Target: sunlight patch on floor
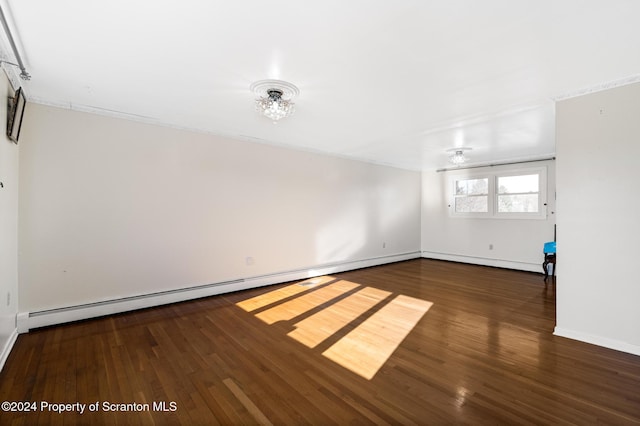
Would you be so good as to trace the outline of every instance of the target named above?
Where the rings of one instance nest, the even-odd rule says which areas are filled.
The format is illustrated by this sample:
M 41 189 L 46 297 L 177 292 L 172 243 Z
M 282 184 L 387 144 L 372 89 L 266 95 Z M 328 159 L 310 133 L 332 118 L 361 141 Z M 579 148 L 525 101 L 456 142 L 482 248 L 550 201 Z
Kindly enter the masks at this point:
M 369 379 L 373 377 L 431 306 L 431 302 L 402 295 L 399 295 L 324 352 L 324 356 L 363 377 Z
M 248 312 L 250 312 L 278 302 L 282 300 L 306 291 L 317 286 L 333 281 L 336 278 L 329 276 L 321 276 L 319 277 L 311 278 L 258 296 L 236 303 L 236 305 Z
M 372 379 L 434 303 L 428 301 L 403 295 L 394 296 L 391 292 L 343 280 L 338 281 L 329 275 L 306 280 L 236 303 L 237 306 L 248 312 L 260 310 L 255 317 L 270 325 L 280 321 L 290 321 L 311 311 L 315 311 L 294 324 L 295 329 L 289 332 L 288 336 L 310 348 L 314 348 L 333 336 L 338 340 L 321 354 L 325 357 L 368 380 Z
M 256 317 L 268 324 L 272 324 L 276 322 L 289 320 L 332 300 L 347 292 L 359 287 L 359 284 L 354 283 L 342 280 L 328 285 L 311 292 L 303 294 L 295 299 L 284 302 L 276 306 L 256 314 Z M 304 289 L 306 287 L 299 287 Z
M 303 344 L 311 348 L 315 347 L 323 341 L 337 332 L 345 326 L 386 298 L 392 293 L 377 289 L 371 287 L 367 287 L 337 302 L 330 307 L 323 310 L 303 320 L 295 325 L 296 329 L 287 335 L 291 337 Z

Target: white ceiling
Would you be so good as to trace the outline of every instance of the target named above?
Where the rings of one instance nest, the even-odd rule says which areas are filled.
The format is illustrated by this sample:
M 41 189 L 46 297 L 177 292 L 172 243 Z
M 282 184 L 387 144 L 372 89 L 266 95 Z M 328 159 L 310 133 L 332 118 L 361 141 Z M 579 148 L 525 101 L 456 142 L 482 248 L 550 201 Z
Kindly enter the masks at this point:
M 457 146 L 471 147 L 471 163 L 481 163 L 540 158 L 554 154 L 554 99 L 640 80 L 640 0 L 388 0 L 261 1 L 161 0 L 1 0 L 32 81 L 23 82 L 29 101 L 112 114 L 126 114 L 129 118 L 354 158 L 415 170 L 447 167 L 446 150 Z M 295 115 L 275 125 L 255 112 L 250 84 L 261 79 L 284 79 L 300 88 Z M 14 62 L 11 52 L 4 57 Z

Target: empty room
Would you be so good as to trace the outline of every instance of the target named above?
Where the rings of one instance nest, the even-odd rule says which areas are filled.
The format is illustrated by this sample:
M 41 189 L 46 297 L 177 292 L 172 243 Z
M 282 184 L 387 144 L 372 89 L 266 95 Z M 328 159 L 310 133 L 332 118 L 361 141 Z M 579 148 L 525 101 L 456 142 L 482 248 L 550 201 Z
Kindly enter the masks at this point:
M 0 425 L 64 424 L 183 425 L 414 424 L 640 424 L 640 281 L 634 266 L 640 257 L 639 191 L 640 171 L 640 3 L 632 0 L 336 1 L 95 1 L 0 0 L 0 114 L 6 129 L 0 149 Z

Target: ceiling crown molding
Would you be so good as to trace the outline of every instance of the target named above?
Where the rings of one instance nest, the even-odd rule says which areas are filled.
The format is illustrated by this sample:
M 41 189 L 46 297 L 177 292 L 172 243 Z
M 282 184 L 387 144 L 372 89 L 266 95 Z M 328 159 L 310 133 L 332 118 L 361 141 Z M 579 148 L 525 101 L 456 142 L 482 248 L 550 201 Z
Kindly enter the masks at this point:
M 611 81 L 602 83 L 586 88 L 584 88 L 569 92 L 552 98 L 552 100 L 556 102 L 593 93 L 611 89 L 623 86 L 640 82 L 640 74 L 636 74 L 631 76 Z

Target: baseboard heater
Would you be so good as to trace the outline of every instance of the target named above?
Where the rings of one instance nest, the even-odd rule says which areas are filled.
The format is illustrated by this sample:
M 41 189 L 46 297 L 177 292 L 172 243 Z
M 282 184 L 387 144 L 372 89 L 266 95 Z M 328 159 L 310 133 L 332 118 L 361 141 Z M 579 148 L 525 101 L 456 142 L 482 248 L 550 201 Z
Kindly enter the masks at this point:
M 424 258 L 449 261 L 486 266 L 525 271 L 543 273 L 542 262 L 538 263 L 499 259 L 465 255 L 461 255 L 446 253 L 426 251 L 422 251 L 422 257 Z
M 39 311 L 17 313 L 17 328 L 19 333 L 25 333 L 32 329 L 141 309 L 190 300 L 258 287 L 318 276 L 413 259 L 421 257 L 421 252 L 412 252 L 353 261 L 319 265 L 319 266 L 275 273 L 184 288 L 139 295 Z

